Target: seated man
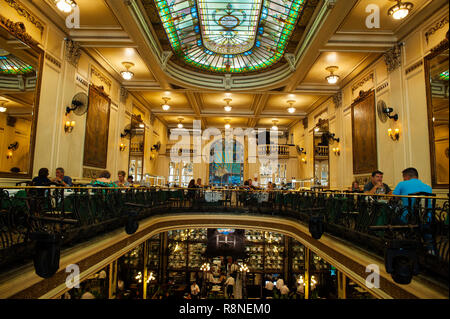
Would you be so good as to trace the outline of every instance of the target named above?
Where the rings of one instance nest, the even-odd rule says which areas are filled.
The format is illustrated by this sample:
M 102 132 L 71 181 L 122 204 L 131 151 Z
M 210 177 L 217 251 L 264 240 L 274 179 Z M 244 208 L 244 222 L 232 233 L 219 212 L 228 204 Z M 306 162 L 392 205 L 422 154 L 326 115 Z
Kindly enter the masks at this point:
M 383 172 L 382 172 L 378 170 L 372 173 L 372 175 L 371 182 L 367 183 L 364 187 L 364 193 L 369 194 L 390 194 L 391 190 L 387 184 L 383 183 Z
M 432 193 L 432 188 L 418 179 L 418 171 L 414 168 L 408 168 L 402 171 L 404 181 L 400 182 L 396 187 L 393 192 L 394 195 L 407 195 L 420 192 Z M 408 198 L 402 198 L 403 205 L 404 207 L 408 206 Z M 412 205 L 414 201 L 413 199 Z
M 69 186 L 73 186 L 73 184 L 72 180 L 69 176 L 65 176 L 65 172 L 63 168 L 61 167 L 60 167 L 56 169 L 56 177 L 52 180 L 56 183 L 60 184 L 65 187 Z
M 393 192 L 394 195 L 408 195 L 416 193 L 423 192 L 431 194 L 432 192 L 432 187 L 424 183 L 418 179 L 418 173 L 417 169 L 411 167 L 406 169 L 402 171 L 404 181 L 398 183 Z M 432 236 L 428 233 L 424 233 L 423 236 L 429 252 L 434 252 L 434 248 Z M 405 208 L 400 218 L 400 221 L 405 224 L 408 223 L 408 217 L 409 211 Z M 402 202 L 404 207 L 408 207 L 408 198 L 402 198 Z M 427 217 L 429 218 L 428 221 L 429 223 L 431 218 L 432 217 L 430 212 Z M 411 200 L 411 205 L 414 205 L 414 199 Z M 431 203 L 429 201 L 428 205 L 429 209 L 431 207 Z

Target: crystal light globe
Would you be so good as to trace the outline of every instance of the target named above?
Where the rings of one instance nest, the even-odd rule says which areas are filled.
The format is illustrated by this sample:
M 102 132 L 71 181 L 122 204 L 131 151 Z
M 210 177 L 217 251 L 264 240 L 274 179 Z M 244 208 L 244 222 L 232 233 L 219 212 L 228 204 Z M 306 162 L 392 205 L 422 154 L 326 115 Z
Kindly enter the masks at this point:
M 331 75 L 326 78 L 329 84 L 336 84 L 338 82 L 339 76 L 335 75 Z
M 127 71 L 123 71 L 122 70 L 121 75 L 124 80 L 131 80 L 133 78 L 134 74 L 133 72 Z
M 72 5 L 70 0 L 70 2 L 66 0 L 59 0 L 56 5 L 59 10 L 63 12 L 68 13 L 72 11 Z

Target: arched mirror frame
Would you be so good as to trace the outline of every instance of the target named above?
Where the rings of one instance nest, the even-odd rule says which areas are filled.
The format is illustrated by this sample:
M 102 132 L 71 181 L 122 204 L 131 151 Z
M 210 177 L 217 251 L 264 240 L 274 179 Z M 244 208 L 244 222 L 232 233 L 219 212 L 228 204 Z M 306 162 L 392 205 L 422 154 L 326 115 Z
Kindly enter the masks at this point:
M 329 142 L 327 139 L 326 151 L 321 145 L 320 147 L 316 146 L 316 139 L 322 138 L 318 134 L 316 137 L 316 129 L 319 129 L 320 134 L 322 137 L 324 132 L 329 132 L 329 121 L 326 119 L 319 119 L 313 130 L 313 166 L 314 186 L 317 186 L 325 188 L 329 188 L 330 182 L 330 157 Z M 327 157 L 326 162 L 327 160 L 327 185 L 322 185 L 322 176 L 317 176 L 316 171 L 316 163 L 324 161 L 325 157 Z M 324 155 L 323 151 L 328 155 Z
M 431 167 L 432 187 L 435 188 L 448 188 L 450 184 L 439 183 L 438 178 L 436 153 L 435 138 L 435 127 L 433 119 L 434 117 L 434 113 L 430 75 L 431 61 L 447 50 L 448 52 L 449 48 L 448 31 L 447 34 L 447 38 L 434 48 L 430 51 L 432 52 L 424 58 L 425 79 L 427 96 L 428 118 L 429 139 L 430 151 L 430 163 Z
M 33 168 L 35 147 L 37 123 L 39 106 L 41 87 L 43 66 L 44 62 L 44 51 L 39 46 L 38 42 L 32 39 L 32 38 L 26 31 L 24 24 L 20 22 L 14 22 L 0 15 L 0 28 L 8 33 L 29 47 L 30 50 L 34 51 L 38 61 L 37 62 L 38 68 L 36 76 L 36 84 L 32 117 L 30 136 L 30 141 L 28 159 L 28 167 L 26 173 L 0 172 L 0 178 L 8 178 L 31 179 L 33 175 Z

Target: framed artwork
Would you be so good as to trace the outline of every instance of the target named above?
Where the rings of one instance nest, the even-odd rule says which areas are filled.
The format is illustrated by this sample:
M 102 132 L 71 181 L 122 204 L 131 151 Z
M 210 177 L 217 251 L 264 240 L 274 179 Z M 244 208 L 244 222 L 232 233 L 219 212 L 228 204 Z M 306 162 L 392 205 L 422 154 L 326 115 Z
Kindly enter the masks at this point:
M 352 129 L 353 151 L 353 174 L 365 174 L 370 173 L 378 169 L 377 152 L 376 122 L 375 99 L 375 94 L 373 90 L 367 92 L 361 91 L 359 96 L 352 105 Z
M 107 165 L 107 160 L 108 140 L 109 130 L 110 108 L 111 100 L 101 87 L 97 87 L 91 84 L 89 88 L 89 105 L 87 114 L 85 135 L 84 154 L 83 165 L 93 167 L 105 169 Z

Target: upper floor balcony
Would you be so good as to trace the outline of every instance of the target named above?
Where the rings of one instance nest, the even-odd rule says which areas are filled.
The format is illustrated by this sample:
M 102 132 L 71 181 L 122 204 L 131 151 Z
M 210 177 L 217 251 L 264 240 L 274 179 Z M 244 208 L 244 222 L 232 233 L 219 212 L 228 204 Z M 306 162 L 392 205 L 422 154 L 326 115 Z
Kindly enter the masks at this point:
M 404 197 L 384 195 L 372 195 L 335 191 L 270 191 L 235 189 L 126 188 L 80 187 L 65 188 L 27 187 L 1 189 L 0 196 L 0 270 L 3 274 L 0 296 L 21 298 L 33 288 L 37 297 L 45 294 L 36 275 L 31 283 L 12 275 L 18 266 L 26 266 L 41 277 L 48 278 L 47 285 L 57 288 L 65 271 L 63 266 L 75 262 L 84 265 L 82 271 L 87 271 L 103 259 L 109 259 L 105 251 L 116 254 L 163 230 L 191 227 L 261 229 L 276 231 L 293 236 L 308 248 L 334 263 L 337 269 L 352 273 L 354 278 L 364 282 L 367 264 L 379 265 L 382 285 L 372 293 L 380 298 L 440 298 L 448 292 L 448 220 L 449 206 L 447 197 L 415 195 Z M 12 282 L 18 285 L 12 289 Z

